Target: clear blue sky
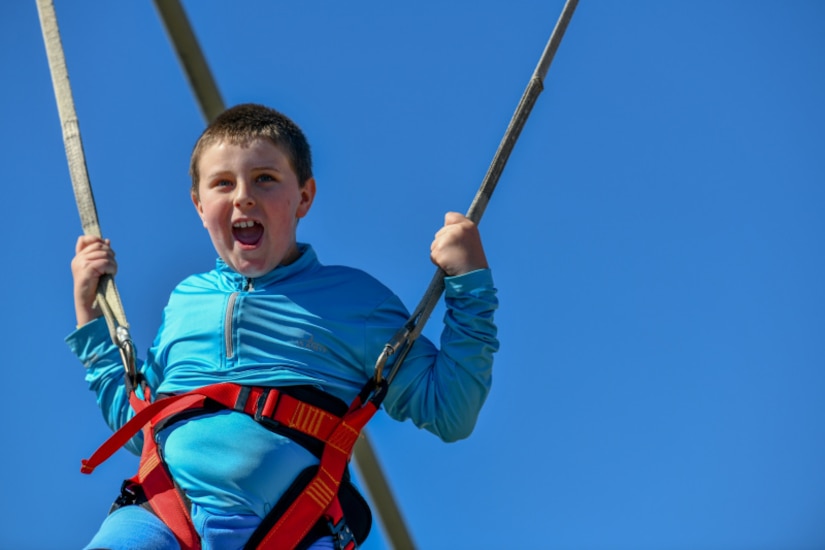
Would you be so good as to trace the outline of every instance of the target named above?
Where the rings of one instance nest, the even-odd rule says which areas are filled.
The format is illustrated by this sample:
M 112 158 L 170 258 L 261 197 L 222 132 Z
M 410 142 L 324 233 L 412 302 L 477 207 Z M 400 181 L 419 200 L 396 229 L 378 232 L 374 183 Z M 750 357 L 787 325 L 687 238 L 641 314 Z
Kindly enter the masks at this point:
M 582 0 L 481 226 L 501 300 L 494 388 L 471 438 L 452 445 L 380 416 L 369 431 L 414 536 L 421 548 L 676 549 L 812 549 L 825 547 L 825 5 L 816 1 L 636 1 Z M 184 3 L 227 103 L 264 102 L 285 111 L 304 128 L 314 148 L 319 196 L 298 237 L 315 245 L 323 262 L 350 264 L 372 272 L 414 307 L 432 276 L 428 245 L 446 210 L 467 210 L 564 3 L 560 0 L 496 2 L 258 2 L 188 2 Z M 0 120 L 6 195 L 3 223 L 4 389 L 0 407 L 5 466 L 0 472 L 0 549 L 78 549 L 89 539 L 136 460 L 123 453 L 90 477 L 79 474 L 80 461 L 109 435 L 77 363 L 62 340 L 74 326 L 69 263 L 80 232 L 34 0 L 0 4 Z M 117 280 L 138 347 L 148 348 L 170 289 L 185 275 L 212 267 L 215 253 L 188 200 L 187 162 L 191 146 L 204 125 L 151 1 L 81 3 L 55 1 L 102 229 L 117 249 L 121 269 Z M 436 311 L 425 333 L 436 337 L 441 311 Z M 378 528 L 367 547 L 385 547 Z

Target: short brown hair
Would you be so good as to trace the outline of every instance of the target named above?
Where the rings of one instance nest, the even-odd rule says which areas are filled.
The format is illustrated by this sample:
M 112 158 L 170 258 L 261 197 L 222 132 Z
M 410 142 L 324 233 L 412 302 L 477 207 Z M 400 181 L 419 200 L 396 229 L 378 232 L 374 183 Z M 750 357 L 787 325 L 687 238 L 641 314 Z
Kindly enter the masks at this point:
M 223 112 L 206 128 L 197 141 L 193 150 L 190 161 L 190 174 L 192 181 L 192 192 L 197 196 L 200 175 L 198 171 L 198 162 L 204 150 L 217 143 L 224 141 L 234 144 L 245 144 L 252 140 L 259 138 L 268 139 L 287 155 L 301 187 L 312 177 L 312 163 L 310 146 L 301 129 L 288 117 L 276 110 L 263 105 L 247 103 L 235 106 Z

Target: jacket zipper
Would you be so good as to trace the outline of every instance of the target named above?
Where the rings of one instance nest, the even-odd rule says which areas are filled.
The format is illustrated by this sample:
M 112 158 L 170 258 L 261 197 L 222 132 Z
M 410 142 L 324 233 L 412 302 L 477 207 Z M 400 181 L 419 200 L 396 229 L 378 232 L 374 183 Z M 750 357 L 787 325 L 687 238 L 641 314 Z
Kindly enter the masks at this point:
M 231 359 L 234 354 L 233 335 L 234 331 L 233 320 L 235 304 L 240 291 L 235 291 L 230 295 L 225 313 L 225 334 L 226 356 L 227 359 Z M 247 278 L 243 289 L 244 293 L 255 289 L 251 278 Z

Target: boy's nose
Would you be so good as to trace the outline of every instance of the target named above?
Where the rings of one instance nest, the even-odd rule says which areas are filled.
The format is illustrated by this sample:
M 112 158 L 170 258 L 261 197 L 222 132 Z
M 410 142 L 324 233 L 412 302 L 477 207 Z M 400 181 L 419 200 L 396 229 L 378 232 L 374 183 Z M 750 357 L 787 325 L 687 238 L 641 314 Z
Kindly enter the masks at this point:
M 251 190 L 247 184 L 243 182 L 237 182 L 235 192 L 234 201 L 234 205 L 239 208 L 251 207 L 255 202 Z

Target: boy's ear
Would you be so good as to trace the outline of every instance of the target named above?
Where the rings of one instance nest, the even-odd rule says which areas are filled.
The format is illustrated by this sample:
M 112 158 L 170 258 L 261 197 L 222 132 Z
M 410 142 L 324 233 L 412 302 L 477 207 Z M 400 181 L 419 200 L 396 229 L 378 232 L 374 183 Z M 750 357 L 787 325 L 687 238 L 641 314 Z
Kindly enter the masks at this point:
M 313 202 L 316 192 L 316 183 L 314 177 L 310 177 L 305 183 L 303 187 L 300 189 L 301 195 L 301 201 L 296 211 L 296 217 L 300 219 L 304 217 L 309 211 Z
M 199 217 L 203 220 L 203 209 L 200 201 L 197 195 L 193 192 L 192 191 L 190 195 L 196 210 L 198 213 Z

